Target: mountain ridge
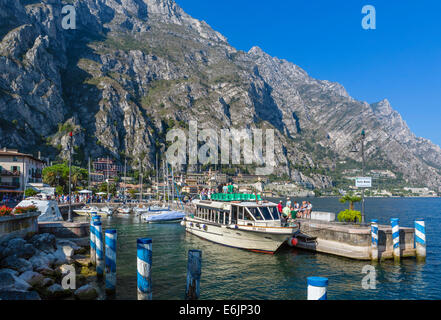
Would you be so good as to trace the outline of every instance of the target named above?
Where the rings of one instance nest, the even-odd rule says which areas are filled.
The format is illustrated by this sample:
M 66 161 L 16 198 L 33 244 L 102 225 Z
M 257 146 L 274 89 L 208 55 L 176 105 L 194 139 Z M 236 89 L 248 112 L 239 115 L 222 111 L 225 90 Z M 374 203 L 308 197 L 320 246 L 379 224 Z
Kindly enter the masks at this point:
M 332 185 L 329 168 L 346 159 L 361 160 L 360 156 L 350 152 L 352 142 L 365 128 L 367 161 L 373 166 L 391 168 L 410 183 L 439 187 L 441 179 L 441 149 L 427 139 L 416 137 L 386 99 L 372 104 L 353 99 L 340 83 L 312 78 L 300 67 L 286 60 L 272 57 L 256 46 L 245 52 L 230 46 L 226 38 L 207 24 L 191 17 L 172 0 L 129 0 L 37 1 L 0 0 L 1 13 L 19 18 L 0 24 L 0 145 L 32 149 L 37 146 L 53 156 L 66 157 L 67 130 L 73 130 L 78 161 L 107 154 L 119 158 L 129 155 L 135 168 L 144 157 L 147 167 L 153 168 L 157 151 L 163 155 L 166 131 L 172 123 L 182 125 L 196 119 L 203 127 L 215 128 L 236 127 L 276 128 L 276 175 L 285 174 L 295 181 L 326 189 Z M 77 30 L 62 30 L 61 25 L 61 7 L 67 4 L 75 5 L 77 16 Z

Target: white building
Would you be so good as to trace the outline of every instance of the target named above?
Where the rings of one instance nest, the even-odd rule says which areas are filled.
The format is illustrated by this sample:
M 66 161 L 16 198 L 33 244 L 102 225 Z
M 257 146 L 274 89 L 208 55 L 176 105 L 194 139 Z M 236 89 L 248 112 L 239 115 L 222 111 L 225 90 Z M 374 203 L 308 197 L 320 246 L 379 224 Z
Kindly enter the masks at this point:
M 12 195 L 18 195 L 23 193 L 29 183 L 42 183 L 42 170 L 45 166 L 45 162 L 29 154 L 20 153 L 17 149 L 12 149 L 2 148 L 0 151 L 0 199 L 2 199 L 5 194 Z

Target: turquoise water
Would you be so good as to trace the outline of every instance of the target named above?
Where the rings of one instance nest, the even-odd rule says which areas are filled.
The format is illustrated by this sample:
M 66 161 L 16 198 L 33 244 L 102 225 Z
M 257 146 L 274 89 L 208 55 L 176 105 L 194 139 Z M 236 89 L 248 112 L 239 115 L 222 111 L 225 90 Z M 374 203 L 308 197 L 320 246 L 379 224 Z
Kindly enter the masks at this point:
M 426 263 L 418 263 L 413 259 L 403 259 L 401 264 L 396 265 L 391 260 L 375 265 L 377 277 L 376 289 L 364 290 L 361 283 L 364 276 L 361 269 L 371 262 L 362 262 L 339 257 L 287 248 L 274 255 L 254 253 L 215 244 L 186 233 L 180 224 L 144 224 L 134 217 L 123 217 L 103 218 L 103 229 L 114 228 L 118 229 L 117 262 L 117 290 L 116 299 L 136 299 L 136 239 L 140 237 L 149 237 L 153 239 L 153 263 L 152 267 L 153 299 L 182 299 L 185 291 L 187 254 L 189 249 L 200 249 L 203 253 L 203 260 L 201 284 L 201 299 L 306 299 L 306 277 L 311 276 L 323 276 L 329 278 L 328 299 L 441 299 L 441 241 L 439 235 L 441 228 L 441 198 L 405 198 L 377 199 L 367 198 L 366 203 L 366 219 L 378 218 L 380 223 L 389 223 L 390 217 L 399 217 L 401 226 L 413 226 L 414 219 L 422 217 L 426 219 L 427 257 Z M 339 203 L 337 198 L 310 199 L 316 210 L 325 210 L 337 212 L 347 206 Z

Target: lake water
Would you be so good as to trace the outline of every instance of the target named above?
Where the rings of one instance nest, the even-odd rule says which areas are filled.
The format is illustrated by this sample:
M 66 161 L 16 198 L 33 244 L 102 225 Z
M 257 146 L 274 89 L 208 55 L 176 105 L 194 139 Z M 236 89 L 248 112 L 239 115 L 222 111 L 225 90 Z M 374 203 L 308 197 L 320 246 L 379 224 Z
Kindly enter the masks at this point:
M 368 198 L 365 203 L 366 221 L 377 217 L 380 224 L 389 224 L 390 217 L 399 217 L 401 226 L 413 227 L 415 218 L 424 218 L 426 222 L 427 258 L 425 263 L 419 263 L 412 259 L 403 259 L 399 265 L 390 260 L 374 265 L 377 277 L 376 289 L 364 290 L 361 283 L 364 276 L 361 269 L 370 262 L 358 261 L 335 256 L 287 248 L 274 255 L 253 253 L 212 243 L 185 232 L 181 224 L 145 224 L 133 216 L 123 217 L 103 218 L 103 229 L 116 228 L 118 233 L 117 256 L 117 290 L 116 299 L 137 299 L 136 268 L 136 239 L 142 237 L 153 238 L 153 256 L 152 273 L 153 299 L 183 299 L 185 290 L 187 255 L 189 249 L 202 249 L 202 257 L 201 299 L 306 299 L 307 286 L 306 281 L 307 276 L 321 276 L 329 278 L 328 299 L 441 299 L 441 241 L 439 235 L 441 231 L 441 198 Z M 348 207 L 338 202 L 338 198 L 310 198 L 314 209 L 337 212 Z

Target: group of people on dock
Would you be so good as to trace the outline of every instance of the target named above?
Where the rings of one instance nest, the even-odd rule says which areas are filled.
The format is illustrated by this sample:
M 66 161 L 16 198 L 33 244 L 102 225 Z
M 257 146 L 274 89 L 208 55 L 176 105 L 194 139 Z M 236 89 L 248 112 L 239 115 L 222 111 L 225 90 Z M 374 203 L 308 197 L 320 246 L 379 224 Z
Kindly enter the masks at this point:
M 301 205 L 296 200 L 292 203 L 290 199 L 288 197 L 284 208 L 282 202 L 284 201 L 280 200 L 278 206 L 278 210 L 282 218 L 286 220 L 292 220 L 297 218 L 310 219 L 312 210 L 312 205 L 310 201 L 303 201 Z

